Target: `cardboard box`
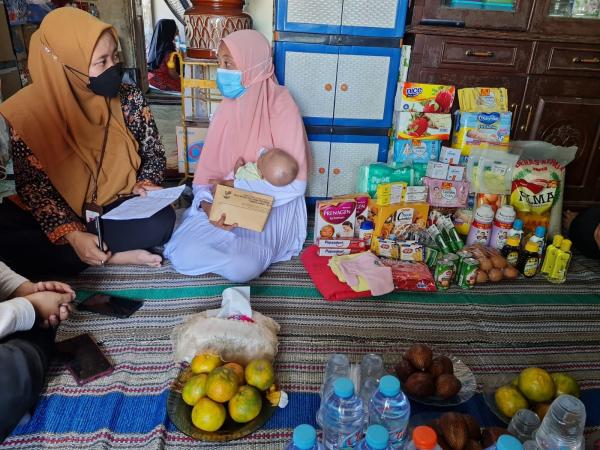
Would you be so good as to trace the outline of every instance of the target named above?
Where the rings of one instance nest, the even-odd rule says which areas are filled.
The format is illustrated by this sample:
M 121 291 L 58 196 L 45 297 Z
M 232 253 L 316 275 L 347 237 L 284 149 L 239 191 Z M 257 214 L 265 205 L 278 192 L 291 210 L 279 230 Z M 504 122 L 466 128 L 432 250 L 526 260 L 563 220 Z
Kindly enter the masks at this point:
M 225 224 L 236 224 L 240 227 L 259 232 L 262 231 L 267 220 L 273 203 L 273 198 L 270 196 L 256 193 L 221 185 L 218 185 L 215 192 L 209 218 L 212 221 L 218 221 L 223 213 L 226 217 Z
M 368 193 L 357 193 L 353 194 L 349 194 L 332 197 L 335 199 L 354 199 L 356 202 L 356 213 L 354 231 L 354 237 L 358 239 L 361 224 L 368 218 L 368 204 L 370 197 Z
M 395 139 L 432 140 L 449 140 L 452 127 L 452 120 L 450 114 L 423 113 L 402 111 L 397 113 L 394 125 L 395 135 Z
M 354 229 L 356 225 L 356 217 L 357 201 L 351 199 L 334 199 L 317 201 L 315 208 L 315 218 L 314 239 L 322 238 L 326 239 L 341 238 L 350 238 L 354 237 Z
M 369 206 L 372 219 L 374 223 L 374 230 L 372 238 L 372 247 L 377 238 L 390 239 L 394 239 L 398 241 L 402 241 L 407 239 L 408 235 L 417 230 L 425 228 L 429 210 L 429 204 L 425 203 L 401 203 L 384 206 L 380 206 L 376 204 L 375 200 L 371 200 Z
M 456 181 L 462 181 L 464 177 L 465 167 L 461 166 L 455 166 L 451 165 L 448 169 L 447 180 Z
M 407 183 L 403 182 L 395 182 L 391 183 L 378 184 L 377 188 L 376 197 L 376 202 L 379 206 L 383 206 L 395 203 L 400 203 L 404 197 L 404 193 Z
M 319 256 L 329 257 L 336 256 L 348 255 L 358 253 L 364 252 L 366 249 L 358 250 L 360 249 L 338 248 L 319 248 Z
M 316 242 L 319 248 L 346 249 L 351 249 L 365 251 L 365 243 L 364 239 L 354 238 L 347 238 L 329 239 L 317 238 Z
M 437 179 L 446 180 L 447 178 L 449 166 L 447 163 L 438 162 L 434 161 L 429 161 L 427 166 L 426 175 L 427 177 Z
M 428 186 L 407 186 L 403 200 L 403 202 L 408 203 L 423 203 L 427 202 L 428 190 Z
M 440 152 L 439 161 L 445 163 L 453 165 L 459 165 L 461 153 L 459 149 L 442 146 Z
M 428 84 L 420 83 L 404 82 L 399 85 L 399 92 L 400 99 L 397 110 L 404 111 L 425 112 L 447 114 L 451 110 L 455 95 L 455 87 L 453 86 Z
M 193 126 L 187 127 L 187 152 L 184 153 L 187 157 L 189 166 L 189 173 L 195 173 L 195 169 L 200 157 L 208 130 L 209 122 L 198 122 L 197 126 Z M 176 130 L 176 137 L 178 160 L 178 171 L 181 173 L 185 173 L 185 163 L 183 145 L 183 127 L 177 125 Z

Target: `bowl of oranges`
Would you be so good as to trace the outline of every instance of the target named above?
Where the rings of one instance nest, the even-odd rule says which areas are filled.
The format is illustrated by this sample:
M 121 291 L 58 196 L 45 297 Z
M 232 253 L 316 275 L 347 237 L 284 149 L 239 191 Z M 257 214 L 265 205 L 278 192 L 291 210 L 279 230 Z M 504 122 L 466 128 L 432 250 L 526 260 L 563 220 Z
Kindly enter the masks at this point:
M 197 440 L 220 442 L 238 439 L 259 429 L 272 415 L 278 407 L 284 407 L 287 402 L 287 395 L 279 389 L 275 382 L 275 373 L 272 363 L 266 359 L 256 359 L 248 362 L 245 367 L 236 362 L 224 362 L 218 354 L 204 353 L 195 356 L 188 367 L 183 368 L 176 380 L 172 384 L 167 403 L 167 408 L 170 419 L 180 431 Z

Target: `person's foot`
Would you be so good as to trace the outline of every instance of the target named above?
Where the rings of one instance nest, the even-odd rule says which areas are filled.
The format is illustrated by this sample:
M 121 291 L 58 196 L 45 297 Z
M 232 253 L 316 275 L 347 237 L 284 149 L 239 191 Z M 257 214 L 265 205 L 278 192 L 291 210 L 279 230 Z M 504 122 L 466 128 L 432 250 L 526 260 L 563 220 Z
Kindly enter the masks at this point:
M 115 253 L 107 262 L 108 264 L 121 265 L 129 264 L 138 265 L 146 265 L 152 267 L 160 267 L 162 260 L 162 256 L 151 253 L 146 250 L 140 250 L 134 250 Z
M 578 214 L 577 212 L 573 212 L 573 211 L 568 210 L 563 212 L 562 221 L 562 227 L 564 235 L 568 234 L 570 226 L 572 222 Z

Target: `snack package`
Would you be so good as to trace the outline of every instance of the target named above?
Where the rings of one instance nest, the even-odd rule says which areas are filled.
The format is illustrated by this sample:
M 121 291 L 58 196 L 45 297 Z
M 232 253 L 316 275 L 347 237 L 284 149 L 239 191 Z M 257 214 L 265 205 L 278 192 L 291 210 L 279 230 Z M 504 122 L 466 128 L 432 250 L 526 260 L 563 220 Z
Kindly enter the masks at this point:
M 235 361 L 244 365 L 255 359 L 264 358 L 273 361 L 277 353 L 278 347 L 277 333 L 281 330 L 279 324 L 270 318 L 252 310 L 250 304 L 250 286 L 236 286 L 224 290 L 222 294 L 223 299 L 221 309 L 207 310 L 189 317 L 183 324 L 176 326 L 171 335 L 174 352 L 174 360 L 178 362 L 185 361 L 190 362 L 196 354 L 208 352 L 219 354 L 224 361 Z
M 469 233 L 471 222 L 473 221 L 474 215 L 473 209 L 468 208 L 462 208 L 456 209 L 453 215 L 452 220 L 454 225 L 456 229 L 459 234 L 466 237 Z
M 519 158 L 518 154 L 514 154 L 495 150 L 485 149 L 473 149 L 467 163 L 467 179 L 470 183 L 470 188 L 471 192 L 490 194 L 510 194 L 511 190 L 514 167 Z
M 356 216 L 354 230 L 354 237 L 358 239 L 359 235 L 360 225 L 367 219 L 368 215 L 368 204 L 370 197 L 368 193 L 358 193 L 354 194 L 349 194 L 332 197 L 335 199 L 354 199 L 356 202 Z
M 407 186 L 404 192 L 404 196 L 402 201 L 406 203 L 422 203 L 427 202 L 428 189 L 427 186 Z
M 409 185 L 413 184 L 413 179 L 414 173 L 413 168 L 408 166 L 396 167 L 387 165 L 383 163 L 372 163 L 372 164 L 360 167 L 357 182 L 357 190 L 360 192 L 367 192 L 369 196 L 374 197 L 377 190 L 377 185 L 384 183 L 397 182 L 405 182 Z
M 449 113 L 452 107 L 455 95 L 455 87 L 451 86 L 406 82 L 399 84 L 399 90 L 397 96 L 400 96 L 397 110 L 406 111 L 436 113 Z
M 437 291 L 433 277 L 427 265 L 421 262 L 411 262 L 389 259 L 382 259 L 383 264 L 392 268 L 392 275 L 395 289 L 401 291 L 410 291 L 433 292 Z
M 390 183 L 385 183 L 377 185 L 376 198 L 376 203 L 380 206 L 385 206 L 394 203 L 400 203 L 403 199 L 405 195 L 405 190 L 407 186 L 407 182 L 394 182 Z
M 465 167 L 461 166 L 450 165 L 448 169 L 447 180 L 456 181 L 462 181 L 464 177 L 465 169 Z
M 321 238 L 317 238 L 315 241 L 319 248 L 343 249 L 358 250 L 365 250 L 366 245 L 364 239 L 354 238 L 325 239 Z
M 409 139 L 395 139 L 393 143 L 393 147 L 392 162 L 400 164 L 404 164 L 408 162 L 426 163 L 430 160 L 434 160 L 438 159 L 441 145 L 441 141 L 437 140 L 430 140 L 424 141 Z
M 449 164 L 436 161 L 429 161 L 427 165 L 426 176 L 430 178 L 445 180 L 447 179 Z
M 440 180 L 426 177 L 424 179 L 424 183 L 429 189 L 428 203 L 434 207 L 444 207 L 461 208 L 466 206 L 469 189 L 469 182 L 460 181 Z
M 452 128 L 452 120 L 450 114 L 421 113 L 417 112 L 407 112 L 403 111 L 397 113 L 394 125 L 395 135 L 395 139 L 440 140 L 445 140 L 449 139 Z
M 374 200 L 371 200 L 369 204 L 370 215 L 374 224 L 374 231 L 372 237 L 372 247 L 376 238 L 393 239 L 399 241 L 403 241 L 409 238 L 410 234 L 415 231 L 424 228 L 426 224 L 429 208 L 428 203 L 402 203 L 385 206 L 378 206 Z
M 460 149 L 463 155 L 469 155 L 472 149 L 477 148 L 483 148 L 507 151 L 509 143 L 510 135 L 512 112 L 472 112 L 456 111 L 455 116 L 455 121 L 454 132 L 452 136 L 452 147 Z
M 508 111 L 508 97 L 507 90 L 503 88 L 472 87 L 474 88 L 464 88 L 458 90 L 459 104 L 460 110 L 466 112 L 504 112 Z
M 354 199 L 334 199 L 330 200 L 322 200 L 316 202 L 315 211 L 315 216 L 314 239 L 321 238 L 327 239 L 338 238 L 350 238 L 354 237 L 354 231 L 356 220 L 356 208 L 357 204 Z
M 545 226 L 548 230 L 552 208 L 558 200 L 560 192 L 563 188 L 561 181 L 564 171 L 564 167 L 554 160 L 522 160 L 516 163 L 510 199 L 510 204 L 515 208 L 517 215 L 523 222 L 523 229 L 525 233 L 534 232 L 536 227 L 540 225 Z
M 423 246 L 417 242 L 409 241 L 400 242 L 392 239 L 387 239 L 379 238 L 374 241 L 371 250 L 374 253 L 378 256 L 406 261 L 423 262 L 425 252 Z

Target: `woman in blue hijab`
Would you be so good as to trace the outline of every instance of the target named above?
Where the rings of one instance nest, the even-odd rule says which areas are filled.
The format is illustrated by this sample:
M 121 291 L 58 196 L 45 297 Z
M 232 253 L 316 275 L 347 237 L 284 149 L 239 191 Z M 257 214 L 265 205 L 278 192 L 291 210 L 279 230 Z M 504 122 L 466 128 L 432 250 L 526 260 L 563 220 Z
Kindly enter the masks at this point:
M 178 32 L 177 26 L 175 21 L 171 19 L 160 19 L 156 25 L 152 37 L 148 52 L 147 62 L 148 66 L 148 81 L 151 86 L 160 90 L 175 91 L 180 91 L 181 87 L 179 73 L 177 72 L 178 66 L 178 62 L 173 70 L 167 67 L 167 62 L 172 52 L 176 51 L 174 40 Z

